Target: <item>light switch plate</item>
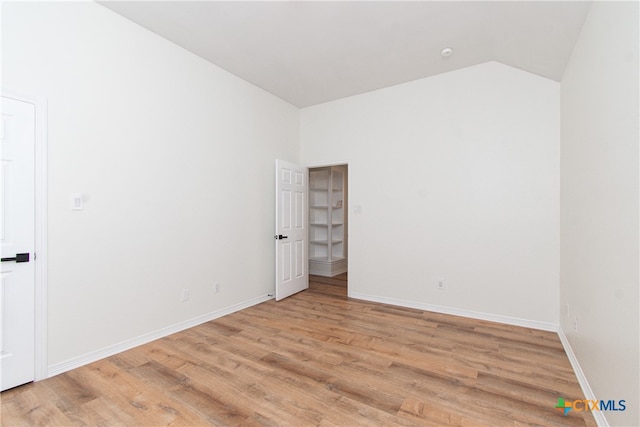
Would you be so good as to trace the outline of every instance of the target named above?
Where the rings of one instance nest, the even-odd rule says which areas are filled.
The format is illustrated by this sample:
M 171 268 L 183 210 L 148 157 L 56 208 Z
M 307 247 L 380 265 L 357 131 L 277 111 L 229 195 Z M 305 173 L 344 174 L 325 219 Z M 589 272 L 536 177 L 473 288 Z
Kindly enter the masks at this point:
M 71 197 L 71 209 L 74 210 L 83 210 L 84 208 L 84 198 L 83 194 L 79 193 L 80 194 L 72 194 Z

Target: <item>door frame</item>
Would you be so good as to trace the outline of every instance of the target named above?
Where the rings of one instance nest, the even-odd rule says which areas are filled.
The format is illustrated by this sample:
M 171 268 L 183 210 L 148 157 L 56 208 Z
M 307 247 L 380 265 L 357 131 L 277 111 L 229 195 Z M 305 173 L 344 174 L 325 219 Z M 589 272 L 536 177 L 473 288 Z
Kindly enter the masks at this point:
M 351 205 L 352 194 L 351 183 L 351 170 L 352 166 L 350 161 L 334 161 L 330 162 L 306 163 L 301 164 L 309 169 L 345 165 L 347 166 L 347 204 L 346 208 L 347 216 L 347 272 L 349 272 L 351 268 L 351 222 L 352 218 Z M 349 292 L 348 281 L 347 282 L 347 292 L 349 297 Z
M 31 104 L 35 107 L 35 156 L 34 160 L 35 178 L 35 245 L 34 249 L 35 289 L 35 352 L 34 381 L 38 381 L 48 377 L 47 336 L 47 312 L 48 308 L 47 301 L 47 227 L 48 209 L 47 198 L 48 192 L 47 179 L 48 173 L 47 103 L 46 99 L 26 94 L 2 87 L 0 91 L 0 96 Z

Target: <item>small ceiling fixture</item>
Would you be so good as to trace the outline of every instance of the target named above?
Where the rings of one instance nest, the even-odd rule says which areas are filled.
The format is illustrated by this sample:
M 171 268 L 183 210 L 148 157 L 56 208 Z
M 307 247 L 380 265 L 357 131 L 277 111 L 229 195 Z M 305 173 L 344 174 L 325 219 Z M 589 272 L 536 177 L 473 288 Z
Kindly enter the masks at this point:
M 446 47 L 441 50 L 441 56 L 444 57 L 448 57 L 453 53 L 453 49 L 449 47 Z

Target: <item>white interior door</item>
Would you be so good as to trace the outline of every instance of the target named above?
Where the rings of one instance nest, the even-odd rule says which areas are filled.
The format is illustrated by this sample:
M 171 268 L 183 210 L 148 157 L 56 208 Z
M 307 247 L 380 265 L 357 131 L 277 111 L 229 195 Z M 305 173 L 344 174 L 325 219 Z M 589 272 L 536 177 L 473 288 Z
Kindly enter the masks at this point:
M 301 166 L 279 160 L 276 160 L 276 225 L 275 229 L 276 271 L 276 300 L 280 300 L 300 291 L 308 288 L 308 273 L 307 234 L 308 171 L 306 167 Z
M 35 133 L 35 105 L 5 97 L 1 97 L 0 143 L 1 156 L 0 189 L 0 241 L 1 245 L 0 294 L 0 389 L 5 390 L 34 380 L 35 367 L 35 270 L 33 261 L 35 242 L 35 179 L 34 175 Z

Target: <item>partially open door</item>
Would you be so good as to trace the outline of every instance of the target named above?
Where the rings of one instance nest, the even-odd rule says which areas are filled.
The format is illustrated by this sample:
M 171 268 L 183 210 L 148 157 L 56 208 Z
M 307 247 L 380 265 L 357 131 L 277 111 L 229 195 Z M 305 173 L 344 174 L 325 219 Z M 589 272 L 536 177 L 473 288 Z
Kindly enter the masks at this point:
M 35 263 L 34 257 L 35 239 L 35 125 L 35 105 L 4 96 L 1 100 L 1 113 L 0 152 L 1 156 L 0 181 L 0 251 L 2 255 L 0 269 L 0 387 L 1 391 L 33 381 L 35 377 Z
M 307 209 L 308 193 L 308 168 L 276 159 L 276 224 L 275 229 L 276 271 L 276 287 L 275 296 L 277 301 L 308 288 L 308 258 L 307 249 L 308 229 L 307 225 L 308 217 Z

